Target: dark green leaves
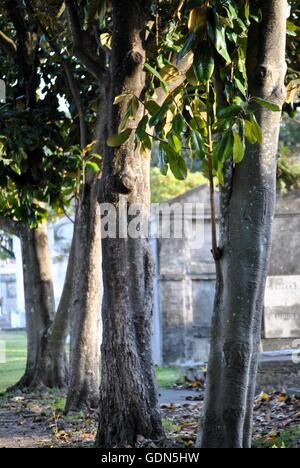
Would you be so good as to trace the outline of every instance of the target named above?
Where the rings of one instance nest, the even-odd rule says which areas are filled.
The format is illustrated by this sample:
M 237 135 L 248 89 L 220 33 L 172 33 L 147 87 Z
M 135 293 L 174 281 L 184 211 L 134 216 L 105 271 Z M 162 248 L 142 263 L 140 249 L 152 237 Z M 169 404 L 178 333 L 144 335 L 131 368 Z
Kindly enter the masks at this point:
M 204 42 L 198 48 L 195 53 L 194 58 L 193 67 L 195 75 L 197 79 L 200 83 L 204 83 L 210 80 L 213 74 L 214 70 L 214 60 L 213 53 L 209 44 L 209 43 Z
M 188 169 L 186 164 L 183 158 L 179 155 L 176 156 L 178 157 L 172 157 L 169 162 L 171 171 L 178 180 L 183 180 L 186 178 L 188 173 Z
M 193 47 L 195 42 L 196 36 L 195 32 L 191 32 L 187 37 L 183 47 L 182 49 L 179 53 L 177 59 L 177 63 L 181 61 L 185 56 Z
M 276 112 L 281 112 L 281 107 L 276 104 L 261 98 L 257 97 L 253 97 L 252 99 L 257 103 L 263 107 L 271 111 Z
M 233 137 L 232 132 L 231 130 L 227 130 L 222 136 L 220 140 L 214 145 L 214 152 L 213 157 L 215 170 L 218 166 L 218 162 L 224 162 L 230 158 L 232 154 L 233 146 Z

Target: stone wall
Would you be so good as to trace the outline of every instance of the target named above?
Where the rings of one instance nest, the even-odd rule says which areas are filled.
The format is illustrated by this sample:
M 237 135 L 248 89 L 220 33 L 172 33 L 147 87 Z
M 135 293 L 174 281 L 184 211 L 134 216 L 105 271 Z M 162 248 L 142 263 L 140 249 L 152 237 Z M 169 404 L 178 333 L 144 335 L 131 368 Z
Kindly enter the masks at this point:
M 158 243 L 158 254 L 159 302 L 160 308 L 162 341 L 162 365 L 175 365 L 192 366 L 207 360 L 209 351 L 210 331 L 215 285 L 215 268 L 211 253 L 211 229 L 209 205 L 209 187 L 203 186 L 171 201 L 171 204 L 182 203 L 202 203 L 204 207 L 204 244 L 197 250 L 191 248 L 189 239 L 167 239 L 159 238 Z M 292 336 L 282 336 L 279 329 L 274 330 L 277 325 L 272 317 L 272 309 L 268 309 L 268 319 L 264 324 L 264 336 L 274 337 L 263 340 L 263 346 L 268 349 L 292 348 L 293 338 L 300 336 L 300 263 L 297 258 L 297 254 L 300 244 L 300 192 L 293 192 L 286 195 L 278 197 L 276 214 L 273 235 L 273 247 L 270 268 L 270 276 L 275 278 L 267 283 L 271 289 L 279 276 L 283 278 L 284 284 L 289 284 L 294 276 L 299 277 L 299 294 L 290 295 L 291 307 L 289 316 L 287 299 L 285 295 L 279 298 L 277 313 L 281 314 L 284 321 L 288 322 L 294 319 L 294 323 L 285 323 L 287 330 L 294 325 L 294 330 Z M 188 221 L 192 230 L 196 220 L 192 218 Z M 273 335 L 269 332 L 273 327 Z M 272 290 L 270 297 L 274 297 Z

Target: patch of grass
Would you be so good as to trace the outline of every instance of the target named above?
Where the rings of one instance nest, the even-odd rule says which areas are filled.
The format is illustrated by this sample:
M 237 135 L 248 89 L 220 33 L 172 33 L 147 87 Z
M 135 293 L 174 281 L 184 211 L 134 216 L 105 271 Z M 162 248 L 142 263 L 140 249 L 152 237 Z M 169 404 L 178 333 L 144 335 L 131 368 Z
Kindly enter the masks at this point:
M 165 418 L 162 420 L 162 424 L 167 434 L 174 434 L 179 432 L 180 431 L 180 427 L 176 422 L 171 419 L 167 418 Z
M 179 368 L 156 368 L 156 375 L 159 387 L 162 388 L 170 388 L 177 384 L 179 384 L 183 383 L 184 379 L 184 377 L 183 370 Z
M 300 426 L 292 427 L 283 432 L 278 436 L 273 438 L 269 437 L 263 438 L 254 442 L 254 448 L 277 448 L 281 449 L 284 448 L 286 449 L 295 448 L 296 445 L 299 445 L 300 435 Z
M 18 381 L 22 376 L 24 372 L 26 364 L 26 333 L 21 331 L 13 332 L 4 332 L 0 331 L 0 342 L 4 343 L 5 355 L 5 363 L 0 363 L 0 392 L 4 392 L 8 387 L 18 382 Z

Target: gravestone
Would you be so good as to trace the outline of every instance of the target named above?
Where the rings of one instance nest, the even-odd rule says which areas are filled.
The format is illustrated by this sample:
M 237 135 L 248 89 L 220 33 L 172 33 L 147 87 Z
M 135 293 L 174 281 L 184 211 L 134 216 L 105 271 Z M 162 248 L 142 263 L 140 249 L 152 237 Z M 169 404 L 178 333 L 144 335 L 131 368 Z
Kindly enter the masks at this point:
M 300 338 L 300 276 L 274 276 L 268 278 L 265 299 L 265 312 L 264 316 L 265 330 L 265 338 L 277 339 L 280 338 Z

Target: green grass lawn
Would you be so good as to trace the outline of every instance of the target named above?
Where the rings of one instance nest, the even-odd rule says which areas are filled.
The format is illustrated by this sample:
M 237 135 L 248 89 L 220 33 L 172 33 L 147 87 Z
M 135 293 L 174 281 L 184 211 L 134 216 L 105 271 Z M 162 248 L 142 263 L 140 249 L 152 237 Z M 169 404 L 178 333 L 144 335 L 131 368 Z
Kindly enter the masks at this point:
M 21 378 L 25 368 L 26 362 L 26 333 L 18 331 L 19 332 L 4 332 L 0 331 L 0 342 L 4 343 L 6 363 L 0 363 L 0 392 L 4 391 L 10 386 L 18 382 L 19 379 Z
M 5 343 L 6 357 L 6 363 L 2 364 L 0 362 L 0 392 L 4 391 L 10 386 L 18 382 L 24 371 L 26 363 L 26 333 L 21 331 L 13 332 L 4 332 L 0 331 L 0 342 Z M 158 383 L 161 388 L 168 388 L 182 381 L 183 377 L 183 371 L 176 368 L 156 368 L 156 372 Z

